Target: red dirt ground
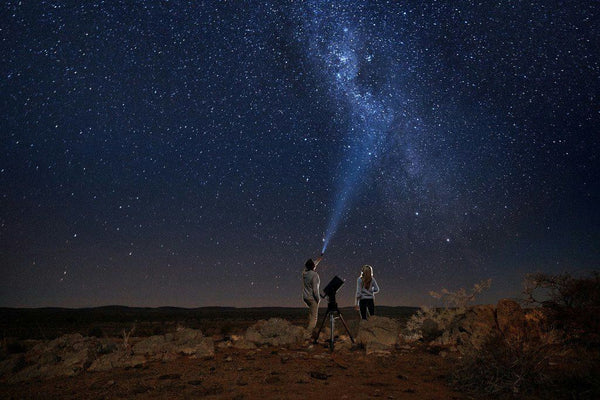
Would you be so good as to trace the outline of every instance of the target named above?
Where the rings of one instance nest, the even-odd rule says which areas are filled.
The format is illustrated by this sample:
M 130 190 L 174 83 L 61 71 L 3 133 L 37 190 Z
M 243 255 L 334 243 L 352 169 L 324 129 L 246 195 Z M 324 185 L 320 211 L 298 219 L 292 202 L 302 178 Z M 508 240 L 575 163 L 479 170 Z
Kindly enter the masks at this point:
M 215 357 L 211 359 L 192 359 L 183 356 L 173 361 L 148 363 L 138 368 L 116 369 L 106 372 L 87 372 L 77 376 L 15 384 L 0 383 L 0 397 L 7 399 L 187 399 L 195 398 L 224 399 L 373 399 L 467 399 L 472 397 L 453 391 L 445 381 L 453 363 L 451 354 L 446 358 L 428 353 L 420 348 L 408 350 L 395 350 L 388 356 L 366 355 L 364 350 L 354 350 L 342 344 L 332 353 L 321 344 L 312 346 L 307 341 L 304 345 L 289 349 L 269 347 L 264 347 L 257 350 L 243 350 L 217 347 Z

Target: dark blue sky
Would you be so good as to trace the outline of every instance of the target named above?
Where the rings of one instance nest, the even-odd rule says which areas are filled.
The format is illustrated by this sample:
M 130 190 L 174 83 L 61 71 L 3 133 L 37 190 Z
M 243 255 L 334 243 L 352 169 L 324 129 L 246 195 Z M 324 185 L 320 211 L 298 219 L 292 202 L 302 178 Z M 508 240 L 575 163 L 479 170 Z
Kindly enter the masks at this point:
M 178 305 L 300 306 L 300 272 L 306 258 L 319 254 L 325 236 L 331 238 L 320 271 L 323 284 L 336 274 L 348 280 L 340 295 L 341 304 L 351 304 L 354 282 L 363 263 L 371 263 L 381 288 L 378 304 L 415 305 L 431 302 L 428 290 L 455 289 L 492 277 L 492 286 L 481 302 L 519 294 L 524 273 L 536 271 L 581 273 L 599 268 L 600 252 L 600 108 L 599 11 L 598 2 L 518 1 L 378 2 L 269 2 L 7 1 L 1 6 L 0 123 L 2 149 L 0 163 L 0 306 Z

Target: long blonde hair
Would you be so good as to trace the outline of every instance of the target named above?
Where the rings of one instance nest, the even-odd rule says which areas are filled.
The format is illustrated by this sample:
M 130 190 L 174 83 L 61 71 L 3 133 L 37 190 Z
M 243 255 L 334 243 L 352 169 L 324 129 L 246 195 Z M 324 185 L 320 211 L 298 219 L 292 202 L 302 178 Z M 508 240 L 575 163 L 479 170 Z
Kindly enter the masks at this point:
M 372 282 L 373 274 L 373 270 L 371 266 L 369 265 L 363 265 L 361 268 L 361 277 L 364 289 L 365 288 L 370 288 Z

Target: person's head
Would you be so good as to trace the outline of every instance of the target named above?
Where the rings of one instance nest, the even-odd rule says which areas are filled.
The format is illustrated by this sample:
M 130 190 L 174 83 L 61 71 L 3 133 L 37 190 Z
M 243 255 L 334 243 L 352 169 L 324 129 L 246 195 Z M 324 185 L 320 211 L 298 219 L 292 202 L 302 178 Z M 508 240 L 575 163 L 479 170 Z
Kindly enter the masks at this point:
M 371 266 L 369 265 L 363 265 L 361 268 L 361 277 L 364 285 L 367 286 L 371 282 L 373 274 L 373 270 Z
M 307 270 L 314 270 L 316 268 L 316 264 L 315 263 L 312 259 L 308 259 L 305 264 L 306 271 Z

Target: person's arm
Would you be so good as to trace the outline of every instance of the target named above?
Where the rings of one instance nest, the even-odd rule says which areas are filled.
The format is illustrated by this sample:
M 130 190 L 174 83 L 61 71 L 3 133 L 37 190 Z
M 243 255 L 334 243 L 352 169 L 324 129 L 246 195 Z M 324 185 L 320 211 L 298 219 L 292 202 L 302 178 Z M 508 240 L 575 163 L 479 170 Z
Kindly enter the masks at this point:
M 313 293 L 313 297 L 317 303 L 318 301 L 319 303 L 320 297 L 319 290 L 320 280 L 319 276 L 315 272 L 315 274 L 312 280 Z
M 372 278 L 372 293 L 374 294 L 379 292 L 379 287 L 375 279 L 376 278 Z
M 359 304 L 359 300 L 361 296 L 362 285 L 362 281 L 360 277 L 357 280 L 357 284 L 356 293 L 355 297 L 356 297 L 355 305 L 357 305 Z
M 317 257 L 314 261 L 315 267 L 320 263 L 323 258 L 323 256 L 321 256 Z

